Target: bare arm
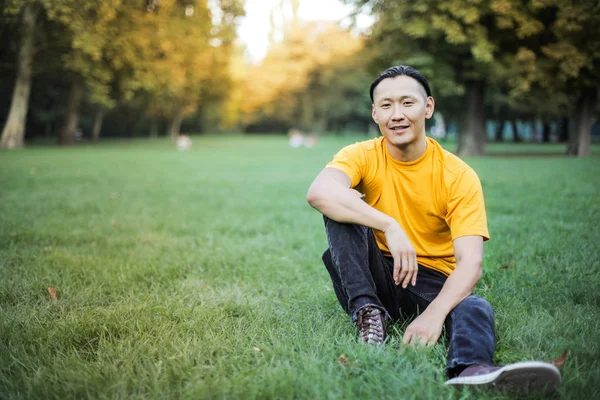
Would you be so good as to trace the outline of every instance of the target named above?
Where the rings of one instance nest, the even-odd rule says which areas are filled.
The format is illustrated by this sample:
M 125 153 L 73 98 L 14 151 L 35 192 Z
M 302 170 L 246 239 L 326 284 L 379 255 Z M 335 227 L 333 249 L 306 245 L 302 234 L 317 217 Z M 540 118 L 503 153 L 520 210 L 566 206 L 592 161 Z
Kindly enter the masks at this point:
M 471 294 L 475 286 L 481 277 L 482 271 L 483 249 L 483 238 L 479 236 L 464 236 L 454 240 L 453 244 L 457 265 L 455 269 L 448 278 L 439 294 L 423 313 L 408 326 L 403 339 L 403 343 L 413 343 L 417 340 L 424 344 L 434 345 L 441 335 L 442 327 L 447 316 L 461 301 Z
M 417 270 L 416 252 L 405 233 L 395 219 L 381 212 L 370 206 L 362 200 L 362 195 L 357 191 L 351 188 L 351 178 L 340 170 L 333 168 L 325 168 L 314 180 L 307 194 L 307 200 L 311 206 L 329 218 L 338 222 L 359 224 L 385 232 L 387 244 L 394 261 L 394 280 L 398 286 L 401 282 L 403 287 L 407 287 L 409 283 L 416 284 Z
M 360 193 L 355 190 L 350 188 L 351 182 L 350 177 L 340 170 L 333 168 L 325 168 L 315 179 L 309 189 L 307 196 L 307 200 L 311 206 L 329 218 L 338 222 L 359 224 L 383 231 L 385 232 L 392 225 L 397 222 L 393 218 L 375 209 L 364 202 Z

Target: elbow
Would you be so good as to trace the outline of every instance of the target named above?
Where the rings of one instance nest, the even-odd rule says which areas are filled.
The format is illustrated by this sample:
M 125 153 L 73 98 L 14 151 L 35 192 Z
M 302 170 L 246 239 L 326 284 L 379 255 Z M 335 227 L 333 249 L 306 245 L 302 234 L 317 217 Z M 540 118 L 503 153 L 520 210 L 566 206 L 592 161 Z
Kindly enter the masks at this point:
M 317 209 L 319 204 L 321 203 L 322 197 L 319 192 L 319 190 L 315 187 L 314 183 L 309 189 L 307 193 L 306 198 L 307 201 L 310 206 Z
M 480 257 L 476 259 L 470 260 L 470 264 L 472 269 L 473 269 L 473 273 L 476 279 L 476 282 L 480 280 L 482 276 L 482 271 L 483 261 Z
M 479 263 L 474 265 L 476 281 L 478 281 L 481 279 L 482 275 L 482 264 L 481 262 Z

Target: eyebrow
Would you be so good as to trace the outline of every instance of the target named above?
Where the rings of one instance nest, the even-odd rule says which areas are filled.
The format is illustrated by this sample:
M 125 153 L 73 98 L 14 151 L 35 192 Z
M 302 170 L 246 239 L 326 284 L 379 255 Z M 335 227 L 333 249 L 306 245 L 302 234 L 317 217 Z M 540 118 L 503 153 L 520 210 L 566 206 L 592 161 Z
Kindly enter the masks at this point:
M 402 95 L 404 96 L 400 96 L 399 99 L 401 101 L 408 98 L 409 99 L 416 99 L 416 97 L 412 95 Z M 386 97 L 381 99 L 380 98 L 379 103 L 380 103 L 384 101 L 394 101 L 392 98 Z

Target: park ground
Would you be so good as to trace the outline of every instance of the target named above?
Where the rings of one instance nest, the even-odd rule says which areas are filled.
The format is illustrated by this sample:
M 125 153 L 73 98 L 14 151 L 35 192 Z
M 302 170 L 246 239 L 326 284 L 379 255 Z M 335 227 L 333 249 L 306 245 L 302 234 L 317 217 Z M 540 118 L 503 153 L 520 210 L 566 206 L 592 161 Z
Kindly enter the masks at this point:
M 326 245 L 321 216 L 306 204 L 305 195 L 311 180 L 339 148 L 362 137 L 325 138 L 314 148 L 291 149 L 284 137 L 208 136 L 194 138 L 193 149 L 180 153 L 166 141 L 119 141 L 65 148 L 34 145 L 23 151 L 0 152 L 0 397 L 6 399 L 133 398 L 262 398 L 345 399 L 350 398 L 459 399 L 503 398 L 500 394 L 444 388 L 445 342 L 430 348 L 406 348 L 399 343 L 405 324 L 394 325 L 389 342 L 380 348 L 358 344 L 354 328 L 338 305 L 320 256 Z M 555 398 L 578 400 L 600 398 L 600 262 L 598 258 L 600 231 L 600 147 L 593 147 L 593 157 L 582 159 L 562 157 L 563 145 L 488 145 L 491 156 L 466 160 L 479 174 L 484 190 L 492 239 L 485 246 L 484 274 L 475 292 L 490 300 L 496 311 L 497 364 L 528 360 L 552 360 L 568 349 L 568 358 L 561 368 L 563 383 Z M 56 288 L 56 300 L 52 300 L 48 287 Z

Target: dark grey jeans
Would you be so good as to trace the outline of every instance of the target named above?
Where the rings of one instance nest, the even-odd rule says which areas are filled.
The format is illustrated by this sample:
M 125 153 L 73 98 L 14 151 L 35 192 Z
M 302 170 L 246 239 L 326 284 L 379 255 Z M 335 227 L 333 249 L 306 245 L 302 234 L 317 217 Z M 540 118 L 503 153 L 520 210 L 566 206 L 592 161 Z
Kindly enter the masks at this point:
M 325 225 L 329 247 L 323 255 L 323 261 L 331 277 L 336 295 L 343 309 L 356 321 L 358 310 L 367 305 L 378 307 L 393 321 L 414 316 L 425 309 L 439 293 L 446 280 L 446 275 L 420 265 L 415 286 L 410 285 L 405 289 L 400 286 L 396 286 L 393 280 L 393 259 L 382 254 L 377 245 L 375 237 L 371 229 L 360 225 L 340 223 L 325 217 Z M 447 371 L 451 378 L 468 366 L 473 364 L 492 365 L 495 347 L 494 314 L 491 305 L 484 299 L 475 295 L 470 295 L 457 305 L 446 319 L 445 326 L 449 341 Z

